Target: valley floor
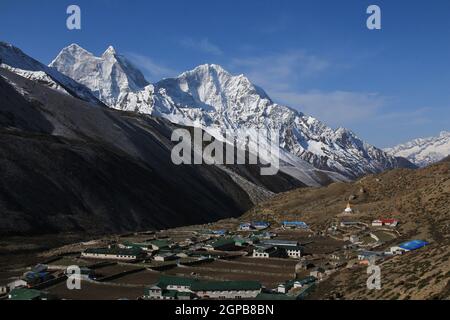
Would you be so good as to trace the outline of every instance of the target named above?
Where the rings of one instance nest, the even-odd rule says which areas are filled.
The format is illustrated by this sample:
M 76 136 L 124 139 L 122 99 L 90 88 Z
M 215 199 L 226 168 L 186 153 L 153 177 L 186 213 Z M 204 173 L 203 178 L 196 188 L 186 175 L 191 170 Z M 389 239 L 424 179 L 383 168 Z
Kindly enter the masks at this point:
M 367 279 L 367 258 L 358 256 L 362 249 L 375 252 L 384 252 L 401 240 L 393 230 L 368 227 L 368 232 L 378 234 L 385 233 L 389 235 L 383 244 L 368 241 L 350 249 L 347 235 L 361 232 L 357 227 L 346 230 L 339 228 L 343 234 L 337 237 L 335 231 L 322 232 L 311 229 L 286 229 L 274 224 L 263 231 L 238 231 L 242 221 L 231 219 L 204 226 L 195 226 L 154 232 L 109 236 L 83 242 L 71 235 L 59 238 L 58 243 L 51 237 L 28 239 L 3 239 L 2 250 L 11 250 L 0 263 L 0 285 L 22 278 L 38 264 L 45 264 L 54 281 L 29 285 L 60 299 L 106 300 L 111 299 L 142 299 L 147 288 L 159 283 L 164 276 L 205 281 L 232 281 L 244 283 L 254 280 L 262 285 L 262 290 L 269 298 L 304 299 L 449 299 L 450 260 L 449 244 L 432 243 L 413 252 L 406 252 L 401 255 L 385 256 L 376 262 L 381 268 L 381 290 L 369 290 L 366 285 Z M 303 248 L 301 259 L 279 256 L 255 259 L 252 254 L 259 244 L 223 247 L 216 250 L 206 249 L 208 245 L 225 239 L 244 240 L 263 234 L 272 240 L 286 242 L 298 242 Z M 81 255 L 89 248 L 100 248 L 167 241 L 171 247 L 148 252 L 146 258 L 130 261 L 123 261 L 119 259 L 91 259 Z M 80 290 L 68 290 L 64 270 L 71 265 L 90 268 L 94 276 L 90 279 L 83 279 Z M 312 277 L 316 277 L 309 287 L 295 288 L 293 282 Z M 178 256 L 161 262 L 161 253 L 175 252 Z M 190 246 L 184 247 L 187 238 L 194 240 Z M 222 230 L 227 230 L 227 235 L 219 235 Z M 14 248 L 21 250 L 13 254 Z M 280 291 L 280 286 L 287 288 Z M 267 241 L 261 237 L 260 242 Z

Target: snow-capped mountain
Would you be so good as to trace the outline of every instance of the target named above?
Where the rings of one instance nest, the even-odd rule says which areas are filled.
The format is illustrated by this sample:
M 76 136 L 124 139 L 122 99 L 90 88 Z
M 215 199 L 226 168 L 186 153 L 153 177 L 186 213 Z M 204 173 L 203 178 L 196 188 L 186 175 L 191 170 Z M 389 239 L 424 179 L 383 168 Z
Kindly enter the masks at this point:
M 47 85 L 51 88 L 61 92 L 95 104 L 99 104 L 103 105 L 92 93 L 87 87 L 78 83 L 69 77 L 59 72 L 56 68 L 52 68 L 45 65 L 27 55 L 19 49 L 10 44 L 4 42 L 0 42 L 0 65 L 5 68 L 28 79 Z
M 342 128 L 334 130 L 318 120 L 285 106 L 273 102 L 264 90 L 254 85 L 243 75 L 232 75 L 220 66 L 205 64 L 184 73 L 175 78 L 165 79 L 157 83 L 148 85 L 140 90 L 125 87 L 122 91 L 114 91 L 113 99 L 99 95 L 100 99 L 113 108 L 164 117 L 175 123 L 200 127 L 217 137 L 226 129 L 257 129 L 277 130 L 280 134 L 281 160 L 285 165 L 284 171 L 301 178 L 309 185 L 316 185 L 319 179 L 310 173 L 319 170 L 333 180 L 342 180 L 370 173 L 374 173 L 401 166 L 402 162 L 381 150 L 364 142 L 349 130 Z M 75 50 L 77 54 L 72 56 L 68 53 L 72 52 L 66 47 L 51 65 L 95 91 L 101 86 L 108 88 L 114 84 L 114 78 L 104 76 L 91 67 L 91 59 L 80 59 L 78 55 L 81 49 Z M 105 55 L 95 59 L 107 60 Z
M 115 106 L 120 98 L 130 92 L 135 92 L 141 90 L 148 84 L 141 72 L 137 69 L 124 57 L 116 53 L 115 49 L 111 46 L 103 53 L 101 57 L 97 57 L 76 44 L 72 44 L 62 50 L 52 63 L 49 66 L 57 69 L 64 74 L 70 77 L 76 81 L 90 88 L 97 97 L 109 106 Z
M 450 132 L 445 131 L 440 133 L 440 135 L 435 137 L 421 138 L 390 148 L 385 149 L 386 152 L 395 156 L 402 157 L 421 167 L 426 166 L 439 161 L 450 155 Z

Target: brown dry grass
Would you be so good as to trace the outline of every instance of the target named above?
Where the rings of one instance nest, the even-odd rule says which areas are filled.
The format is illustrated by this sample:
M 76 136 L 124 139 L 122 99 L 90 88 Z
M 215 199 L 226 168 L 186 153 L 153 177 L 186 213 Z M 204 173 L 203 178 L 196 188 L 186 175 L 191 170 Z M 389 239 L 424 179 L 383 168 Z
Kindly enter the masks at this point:
M 290 219 L 303 220 L 309 224 L 316 230 L 323 230 L 332 223 L 343 210 L 349 198 L 356 213 L 351 219 L 358 220 L 368 223 L 372 220 L 381 217 L 397 217 L 401 223 L 398 228 L 401 235 L 397 241 L 415 238 L 429 241 L 431 245 L 414 252 L 385 261 L 382 265 L 382 290 L 367 290 L 366 285 L 367 276 L 365 267 L 338 272 L 320 284 L 311 299 L 333 299 L 337 298 L 350 299 L 417 299 L 450 298 L 449 288 L 450 270 L 450 229 L 450 162 L 445 161 L 426 168 L 416 170 L 400 169 L 365 177 L 353 183 L 336 183 L 324 188 L 299 189 L 281 194 L 247 212 L 243 219 L 267 219 L 274 222 Z

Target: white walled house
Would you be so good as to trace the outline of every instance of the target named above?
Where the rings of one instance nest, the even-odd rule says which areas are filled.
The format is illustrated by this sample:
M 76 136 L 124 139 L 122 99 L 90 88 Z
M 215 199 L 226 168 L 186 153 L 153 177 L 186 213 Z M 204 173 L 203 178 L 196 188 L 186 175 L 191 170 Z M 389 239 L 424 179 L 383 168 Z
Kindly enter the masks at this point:
M 268 245 L 264 245 L 266 246 L 260 246 L 255 248 L 253 251 L 252 257 L 257 258 L 262 258 L 279 257 L 282 255 L 280 250 L 278 248 Z
M 297 259 L 301 258 L 303 251 L 303 247 L 299 246 L 295 246 L 297 247 L 283 247 L 283 248 L 286 252 L 287 256 L 291 258 L 297 258 Z
M 110 247 L 111 248 L 93 248 L 87 249 L 82 252 L 81 256 L 86 258 L 99 259 L 111 260 L 132 261 L 137 260 L 142 258 L 146 256 L 146 255 L 141 249 L 135 248 L 130 249 Z
M 175 254 L 168 252 L 164 253 L 161 253 L 157 254 L 152 258 L 156 261 L 162 262 L 167 261 L 174 260 L 178 257 Z
M 262 286 L 259 282 L 251 281 L 199 281 L 194 283 L 191 287 L 192 292 L 196 294 L 199 298 L 210 299 L 248 299 L 255 298 L 261 291 Z
M 401 255 L 407 252 L 407 251 L 402 248 L 401 248 L 397 246 L 393 246 L 395 247 L 391 247 L 387 253 L 389 254 L 396 255 Z
M 256 258 L 284 257 L 300 259 L 303 253 L 303 247 L 299 246 L 297 242 L 293 241 L 275 240 L 271 240 L 269 241 L 264 241 L 262 245 L 256 247 L 253 251 L 252 256 Z
M 375 220 L 372 222 L 372 226 L 376 227 L 380 227 L 384 225 L 383 224 L 381 220 Z
M 314 282 L 318 279 L 312 276 L 309 276 L 302 279 L 298 280 L 297 279 L 294 283 L 294 288 L 302 288 L 307 285 L 314 283 Z
M 372 226 L 377 227 L 387 226 L 390 227 L 394 228 L 398 226 L 399 220 L 395 219 L 379 219 L 372 221 Z
M 168 300 L 184 300 L 193 298 L 214 299 L 248 299 L 255 298 L 261 291 L 262 287 L 260 283 L 255 281 L 206 281 L 188 278 L 172 276 L 161 276 L 159 282 L 155 285 L 145 289 L 143 297 L 145 299 Z
M 291 280 L 284 283 L 278 285 L 277 290 L 278 293 L 282 293 L 285 294 L 289 292 L 294 286 L 294 282 L 295 281 Z

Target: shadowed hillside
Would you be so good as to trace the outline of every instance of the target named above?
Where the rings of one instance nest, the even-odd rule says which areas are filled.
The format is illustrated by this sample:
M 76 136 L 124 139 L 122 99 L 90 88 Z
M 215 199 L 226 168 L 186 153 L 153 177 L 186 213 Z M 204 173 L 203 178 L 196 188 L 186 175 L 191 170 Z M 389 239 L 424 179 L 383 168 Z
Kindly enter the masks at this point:
M 112 110 L 96 106 L 58 92 L 0 68 L 0 235 L 66 232 L 67 231 L 110 232 L 149 229 L 158 229 L 196 223 L 204 223 L 227 217 L 239 216 L 253 205 L 252 199 L 266 198 L 275 192 L 301 186 L 301 182 L 278 175 L 266 181 L 256 178 L 257 168 L 243 167 L 238 170 L 251 181 L 245 180 L 246 185 L 218 166 L 174 165 L 171 160 L 172 141 L 171 134 L 176 127 L 167 121 L 148 116 Z

